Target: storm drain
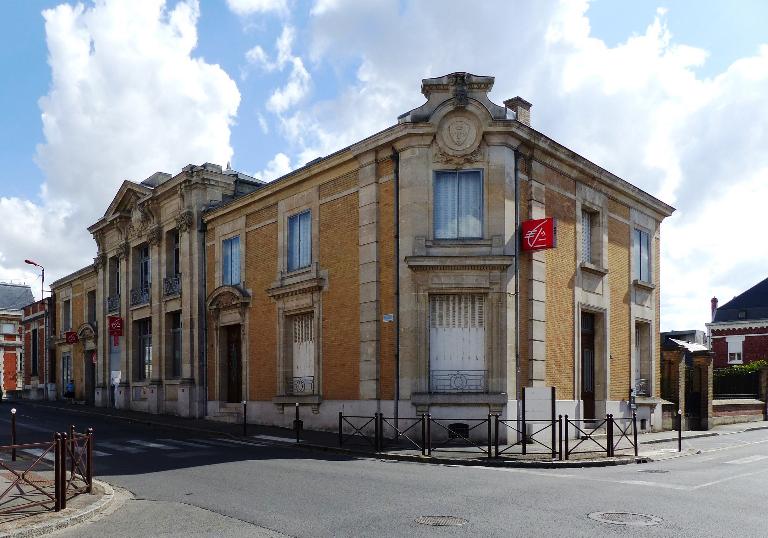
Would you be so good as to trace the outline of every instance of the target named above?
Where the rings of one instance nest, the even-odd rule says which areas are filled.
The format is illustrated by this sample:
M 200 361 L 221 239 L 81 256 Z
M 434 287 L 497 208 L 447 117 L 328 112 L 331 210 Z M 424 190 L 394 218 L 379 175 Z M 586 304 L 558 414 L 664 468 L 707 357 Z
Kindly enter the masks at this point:
M 461 526 L 467 524 L 468 520 L 459 517 L 451 516 L 421 516 L 415 519 L 415 522 L 422 525 L 437 526 Z
M 605 523 L 617 525 L 632 526 L 652 526 L 661 524 L 663 520 L 655 516 L 643 514 L 626 512 L 594 512 L 587 515 L 594 520 Z

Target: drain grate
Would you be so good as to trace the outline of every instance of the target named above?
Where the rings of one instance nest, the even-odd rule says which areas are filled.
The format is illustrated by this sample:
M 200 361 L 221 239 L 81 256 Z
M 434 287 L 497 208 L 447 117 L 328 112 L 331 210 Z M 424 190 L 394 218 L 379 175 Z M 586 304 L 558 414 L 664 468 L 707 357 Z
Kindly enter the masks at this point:
M 655 516 L 643 514 L 626 512 L 594 512 L 587 515 L 589 518 L 601 522 L 615 525 L 634 526 L 652 526 L 661 524 L 663 520 Z
M 467 524 L 468 520 L 463 518 L 452 516 L 421 516 L 415 519 L 415 522 L 422 525 L 437 526 L 461 526 Z

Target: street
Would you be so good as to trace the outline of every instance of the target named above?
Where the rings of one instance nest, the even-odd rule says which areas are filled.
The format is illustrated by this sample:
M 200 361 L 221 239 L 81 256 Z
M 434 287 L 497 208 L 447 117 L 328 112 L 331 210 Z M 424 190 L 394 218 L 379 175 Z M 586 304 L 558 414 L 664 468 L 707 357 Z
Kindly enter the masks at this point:
M 94 521 L 60 532 L 59 536 L 301 536 L 602 536 L 625 535 L 660 536 L 765 536 L 764 484 L 768 474 L 768 430 L 687 440 L 686 444 L 702 453 L 645 464 L 585 469 L 526 469 L 444 466 L 360 458 L 276 446 L 263 439 L 257 446 L 234 439 L 188 431 L 167 429 L 16 402 L 20 441 L 44 440 L 52 430 L 64 431 L 71 423 L 79 429 L 93 426 L 96 437 L 95 476 L 130 493 L 116 508 Z M 634 526 L 603 522 L 596 512 L 627 512 L 653 516 L 661 521 L 628 516 Z M 453 516 L 467 520 L 463 526 L 437 527 L 415 523 L 420 516 Z M 2 442 L 8 442 L 10 404 L 0 407 Z

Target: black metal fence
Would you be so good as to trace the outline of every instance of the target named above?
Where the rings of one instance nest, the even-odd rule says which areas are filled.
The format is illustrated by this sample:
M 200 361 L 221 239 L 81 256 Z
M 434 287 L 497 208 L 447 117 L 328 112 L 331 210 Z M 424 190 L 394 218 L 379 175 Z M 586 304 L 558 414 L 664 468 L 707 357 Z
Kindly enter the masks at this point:
M 757 399 L 759 396 L 759 372 L 752 372 L 733 374 L 719 373 L 720 369 L 716 369 L 713 376 L 713 391 L 715 399 Z
M 570 419 L 567 415 L 547 420 L 502 419 L 499 414 L 490 414 L 485 418 L 437 418 L 429 414 L 395 420 L 379 412 L 369 416 L 347 415 L 338 412 L 338 447 L 355 445 L 378 453 L 388 449 L 418 449 L 424 457 L 439 451 L 476 453 L 488 458 L 498 458 L 506 456 L 532 455 L 547 456 L 554 460 L 568 460 L 575 455 L 615 457 L 617 451 L 629 451 L 638 457 L 637 420 L 635 412 L 631 417 L 615 418 L 611 413 L 600 419 Z

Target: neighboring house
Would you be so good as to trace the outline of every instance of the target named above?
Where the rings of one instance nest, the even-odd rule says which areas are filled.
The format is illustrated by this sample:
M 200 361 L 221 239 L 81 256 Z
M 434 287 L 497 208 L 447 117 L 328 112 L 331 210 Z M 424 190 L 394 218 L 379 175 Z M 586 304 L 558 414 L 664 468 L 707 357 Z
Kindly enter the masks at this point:
M 96 270 L 92 265 L 57 280 L 50 285 L 55 302 L 57 324 L 52 326 L 51 339 L 55 358 L 56 384 L 56 397 L 63 398 L 70 381 L 74 387 L 74 399 L 83 400 L 92 405 L 95 401 L 97 337 L 99 325 L 96 318 L 97 306 L 97 293 Z
M 338 411 L 366 416 L 380 410 L 390 417 L 397 399 L 401 418 L 428 411 L 437 417 L 485 417 L 489 411 L 516 418 L 522 387 L 557 387 L 557 412 L 586 420 L 612 413 L 618 417 L 631 416 L 630 395 L 635 388 L 639 417 L 655 428 L 661 428 L 659 313 L 659 270 L 660 224 L 674 209 L 530 127 L 530 104 L 517 96 L 499 107 L 487 98 L 495 79 L 462 72 L 421 81 L 427 103 L 400 116 L 397 124 L 322 159 L 318 159 L 252 193 L 204 212 L 207 322 L 196 326 L 207 331 L 207 411 L 213 418 L 235 420 L 245 399 L 250 421 L 290 426 L 295 403 L 308 407 L 301 415 L 308 427 L 336 429 Z M 518 254 L 519 275 L 516 287 L 516 222 L 545 217 L 556 217 L 557 248 Z
M 29 286 L 24 284 L 0 283 L 0 387 L 4 396 L 10 391 L 16 391 L 22 389 L 23 378 L 22 374 L 23 368 L 23 342 L 21 328 L 24 306 L 35 300 Z
M 667 339 L 673 339 L 681 342 L 685 342 L 693 344 L 697 344 L 707 346 L 707 340 L 706 333 L 701 330 L 678 330 L 676 331 L 667 331 L 661 333 L 661 343 L 663 347 Z
M 206 366 L 204 353 L 205 331 L 204 231 L 200 226 L 200 213 L 207 205 L 238 197 L 259 187 L 261 182 L 230 169 L 222 170 L 221 166 L 206 163 L 201 166 L 189 165 L 174 176 L 159 171 L 140 183 L 124 181 L 102 218 L 89 228 L 98 247 L 98 253 L 94 260 L 96 308 L 92 344 L 97 358 L 93 399 L 96 405 L 197 417 L 203 416 L 205 408 L 205 393 L 202 387 Z M 122 337 L 110 335 L 109 319 L 122 326 Z M 72 350 L 72 354 L 85 353 L 72 360 L 88 362 L 87 354 L 91 351 L 87 345 L 84 351 Z M 76 310 L 78 315 L 85 314 L 85 301 Z M 78 275 L 71 284 L 73 294 L 77 285 Z M 82 294 L 88 293 L 89 285 L 83 283 Z
M 55 312 L 53 307 L 54 301 L 52 296 L 26 305 L 23 310 L 22 324 L 24 345 L 23 378 L 23 396 L 32 399 L 55 399 L 56 395 L 55 363 L 52 358 L 55 350 L 46 346 L 46 336 L 55 324 Z
M 719 307 L 717 298 L 712 298 L 712 307 L 713 315 L 712 322 L 707 324 L 712 350 L 715 354 L 714 365 L 719 368 L 737 364 L 746 364 L 759 360 L 768 360 L 768 278 Z

